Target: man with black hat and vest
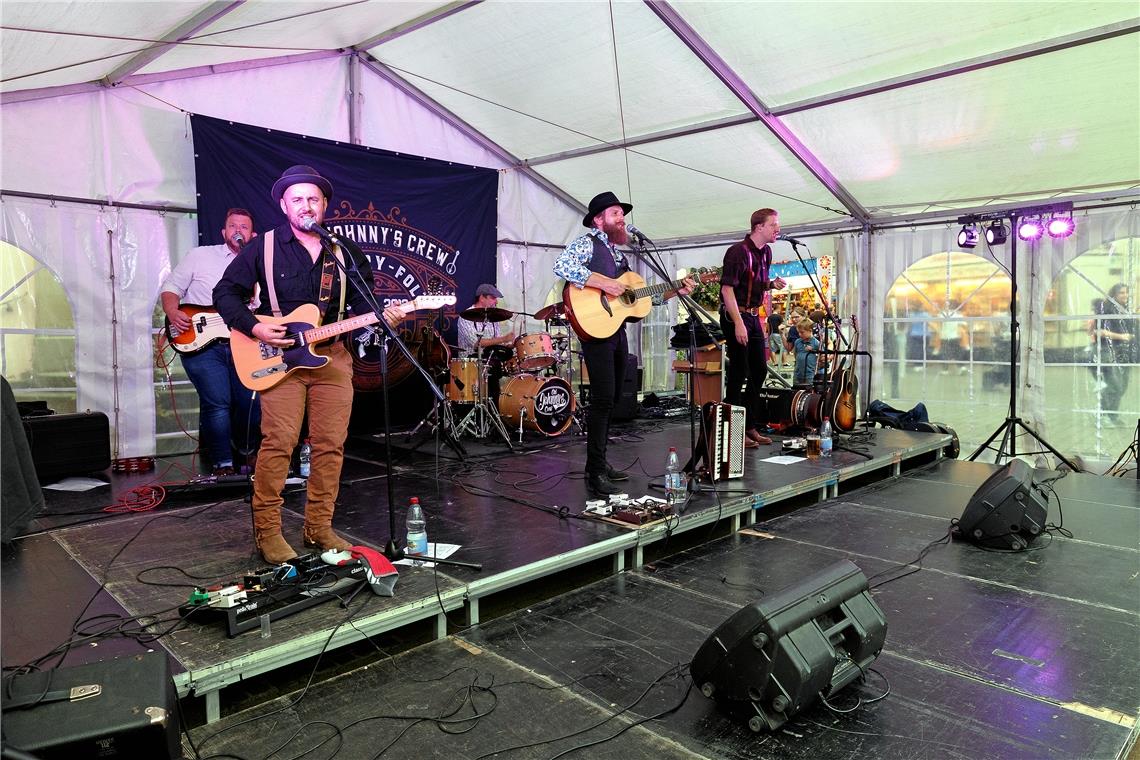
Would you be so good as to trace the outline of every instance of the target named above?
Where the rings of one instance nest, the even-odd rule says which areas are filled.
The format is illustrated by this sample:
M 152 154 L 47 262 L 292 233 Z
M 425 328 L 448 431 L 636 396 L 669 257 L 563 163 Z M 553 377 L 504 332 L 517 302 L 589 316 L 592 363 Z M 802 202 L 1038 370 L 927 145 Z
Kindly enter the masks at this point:
M 631 204 L 621 202 L 612 191 L 597 194 L 590 202 L 582 224 L 590 230 L 569 243 L 553 265 L 554 273 L 574 286 L 595 288 L 611 296 L 620 296 L 627 288 L 618 278 L 630 269 L 627 259 L 616 247 L 629 242 L 624 217 L 634 209 Z M 628 346 L 624 325 L 613 337 L 599 341 L 582 339 L 582 351 L 591 384 L 591 400 L 587 417 L 587 449 L 586 470 L 588 490 L 595 495 L 606 495 L 621 492 L 614 482 L 627 480 L 629 476 L 609 465 L 606 456 L 610 417 L 624 381 Z M 654 297 L 654 303 L 659 304 L 676 294 L 688 295 L 696 285 L 688 278 L 681 289 Z
M 720 324 L 726 339 L 727 366 L 725 399 L 728 404 L 743 405 L 746 410 L 746 448 L 756 448 L 773 442 L 759 432 L 760 416 L 760 391 L 767 374 L 765 347 L 764 321 L 760 315 L 768 290 L 785 288 L 786 282 L 781 278 L 769 279 L 772 256 L 770 245 L 780 233 L 778 214 L 774 209 L 764 208 L 756 211 L 750 217 L 750 233 L 726 251 L 722 271 Z
M 340 321 L 347 314 L 358 315 L 372 312 L 368 302 L 345 280 L 337 261 L 357 268 L 364 283 L 370 287 L 374 279 L 366 259 L 347 260 L 353 254 L 337 245 L 333 251 L 310 226 L 322 222 L 333 190 L 330 182 L 310 166 L 300 165 L 289 167 L 273 185 L 272 194 L 288 221 L 248 243 L 229 265 L 213 291 L 213 301 L 228 326 L 266 344 L 282 348 L 293 347 L 286 326 L 261 322 L 244 306 L 255 286 L 260 286 L 259 315 L 286 315 L 304 304 L 317 304 L 324 324 Z M 252 506 L 256 546 L 267 563 L 280 564 L 298 555 L 282 535 L 282 491 L 306 410 L 309 414 L 309 434 L 312 450 L 302 539 L 305 546 L 320 550 L 345 549 L 354 544 L 332 532 L 332 522 L 353 395 L 351 354 L 342 339 L 313 347 L 316 353 L 330 359 L 323 367 L 296 371 L 261 393 L 262 435 Z M 383 318 L 392 326 L 402 320 L 402 310 L 393 306 L 384 310 Z

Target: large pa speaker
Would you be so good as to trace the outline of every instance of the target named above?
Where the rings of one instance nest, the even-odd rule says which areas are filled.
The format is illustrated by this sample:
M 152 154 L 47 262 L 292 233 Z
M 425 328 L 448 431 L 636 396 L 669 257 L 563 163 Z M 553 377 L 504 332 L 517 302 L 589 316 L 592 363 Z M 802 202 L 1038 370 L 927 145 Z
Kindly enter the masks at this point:
M 695 684 L 731 716 L 745 720 L 752 731 L 775 730 L 821 695 L 827 698 L 861 676 L 878 656 L 884 644 L 887 625 L 883 613 L 870 596 L 866 577 L 851 561 L 843 560 L 772 595 L 737 611 L 711 634 L 694 656 L 690 669 Z
M 1044 531 L 1048 514 L 1048 497 L 1035 486 L 1032 467 L 1018 459 L 1011 459 L 1008 464 L 990 476 L 975 492 L 967 504 L 955 528 L 956 535 L 964 540 L 987 548 L 1010 549 L 1016 551 L 1024 550 Z

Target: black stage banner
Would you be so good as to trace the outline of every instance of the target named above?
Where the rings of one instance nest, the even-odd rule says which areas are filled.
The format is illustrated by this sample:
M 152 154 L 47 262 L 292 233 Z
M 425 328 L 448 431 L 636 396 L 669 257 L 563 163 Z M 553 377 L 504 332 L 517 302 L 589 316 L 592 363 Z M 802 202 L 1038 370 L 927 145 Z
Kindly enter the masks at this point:
M 401 326 L 403 335 L 412 347 L 426 356 L 439 353 L 432 327 L 454 346 L 456 310 L 469 306 L 479 283 L 496 282 L 497 172 L 493 169 L 472 167 L 195 115 L 192 119 L 199 218 L 199 240 L 202 245 L 219 243 L 226 209 L 241 206 L 253 212 L 258 233 L 281 224 L 285 218 L 277 200 L 270 197 L 272 185 L 287 167 L 297 164 L 311 165 L 334 185 L 324 225 L 333 232 L 356 243 L 367 255 L 374 273 L 374 290 L 381 305 L 405 301 L 425 293 L 457 294 L 458 304 L 441 312 L 421 312 Z M 355 359 L 354 384 L 358 390 L 377 390 L 380 384 L 378 355 L 374 347 Z M 390 351 L 390 383 L 399 383 L 412 368 L 396 350 Z

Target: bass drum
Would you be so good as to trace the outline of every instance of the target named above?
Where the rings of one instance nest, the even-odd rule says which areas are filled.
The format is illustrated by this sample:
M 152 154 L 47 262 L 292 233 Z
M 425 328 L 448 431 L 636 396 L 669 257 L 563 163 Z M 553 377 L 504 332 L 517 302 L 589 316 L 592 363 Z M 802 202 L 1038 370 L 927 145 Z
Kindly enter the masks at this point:
M 548 436 L 559 436 L 570 426 L 576 405 L 576 401 L 568 383 L 560 377 L 540 377 L 527 374 L 522 374 L 503 380 L 498 403 L 499 414 L 508 427 L 517 426 L 521 418 L 523 427 Z
M 818 428 L 822 423 L 825 397 L 810 390 L 792 389 L 762 388 L 760 394 L 761 416 L 766 418 L 769 425 L 784 428 L 791 427 Z

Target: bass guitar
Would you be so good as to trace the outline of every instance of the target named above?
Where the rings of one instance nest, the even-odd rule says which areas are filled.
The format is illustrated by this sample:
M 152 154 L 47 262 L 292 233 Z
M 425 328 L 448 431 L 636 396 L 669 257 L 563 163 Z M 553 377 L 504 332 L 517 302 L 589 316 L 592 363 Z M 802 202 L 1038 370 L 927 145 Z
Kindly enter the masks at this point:
M 563 295 L 564 310 L 579 339 L 586 341 L 598 341 L 610 338 L 628 321 L 639 321 L 649 314 L 652 307 L 652 296 L 680 288 L 684 284 L 682 280 L 648 286 L 643 278 L 633 272 L 627 272 L 616 279 L 627 287 L 621 295 L 612 296 L 597 288 L 588 286 L 581 288 L 569 283 L 564 287 Z M 687 275 L 703 283 L 719 279 L 720 274 L 707 268 L 700 268 Z
M 317 369 L 328 363 L 328 357 L 316 354 L 312 349 L 314 345 L 341 334 L 378 322 L 383 317 L 370 313 L 325 325 L 316 326 L 320 318 L 319 308 L 314 304 L 304 304 L 283 317 L 256 315 L 260 322 L 285 326 L 289 330 L 284 337 L 295 342 L 291 348 L 280 348 L 250 337 L 237 330 L 232 331 L 230 345 L 236 372 L 243 385 L 251 390 L 263 391 L 274 386 L 294 371 L 304 369 Z M 423 295 L 397 306 L 404 315 L 418 310 L 437 309 L 456 304 L 455 295 Z
M 854 353 L 841 361 L 831 377 L 828 397 L 831 402 L 830 416 L 836 430 L 847 432 L 854 430 L 857 418 L 856 402 L 858 395 L 858 380 L 854 367 Z M 852 353 L 858 350 L 860 335 L 856 316 L 852 314 L 853 339 L 851 345 Z
M 219 339 L 229 339 L 230 333 L 222 318 L 213 307 L 182 303 L 178 308 L 189 316 L 191 323 L 190 329 L 176 333 L 169 319 L 165 318 L 164 328 L 171 347 L 180 354 L 195 354 Z

